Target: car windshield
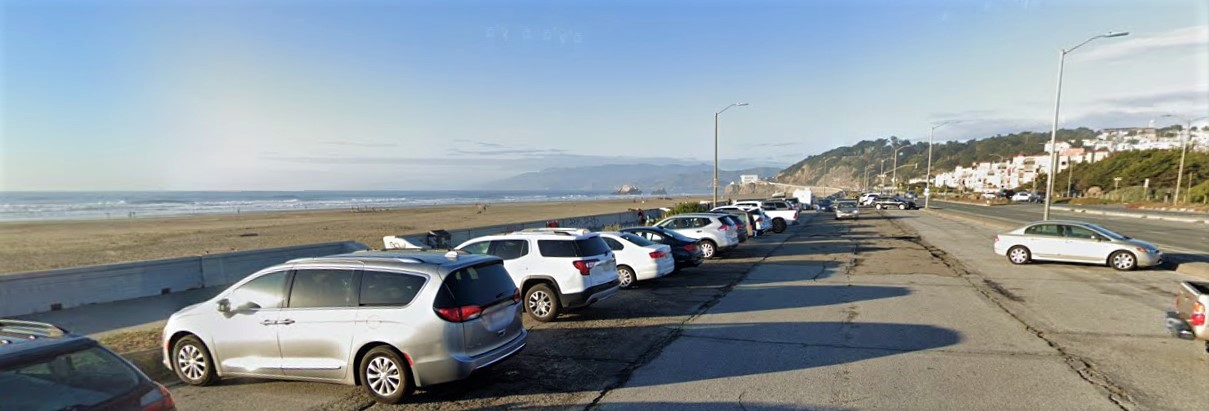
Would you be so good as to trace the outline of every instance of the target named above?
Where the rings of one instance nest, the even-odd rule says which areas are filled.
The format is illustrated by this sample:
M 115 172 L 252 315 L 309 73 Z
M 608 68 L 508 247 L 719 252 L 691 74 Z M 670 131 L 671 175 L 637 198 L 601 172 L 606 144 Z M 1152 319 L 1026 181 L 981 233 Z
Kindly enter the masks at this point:
M 141 384 L 142 378 L 128 365 L 106 349 L 95 347 L 63 353 L 0 369 L 0 388 L 5 394 L 0 396 L 0 410 L 57 410 L 93 406 L 130 392 Z

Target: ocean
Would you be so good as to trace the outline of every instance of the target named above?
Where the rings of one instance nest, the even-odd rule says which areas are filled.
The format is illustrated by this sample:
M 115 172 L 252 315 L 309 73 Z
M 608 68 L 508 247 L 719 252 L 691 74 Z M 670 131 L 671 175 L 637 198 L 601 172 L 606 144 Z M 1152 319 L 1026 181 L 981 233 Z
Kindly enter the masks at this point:
M 135 192 L 0 192 L 0 221 L 77 220 L 116 219 L 277 211 L 370 208 L 389 208 L 460 204 L 565 201 L 588 201 L 610 199 L 636 198 L 597 192 L 559 191 L 139 191 Z

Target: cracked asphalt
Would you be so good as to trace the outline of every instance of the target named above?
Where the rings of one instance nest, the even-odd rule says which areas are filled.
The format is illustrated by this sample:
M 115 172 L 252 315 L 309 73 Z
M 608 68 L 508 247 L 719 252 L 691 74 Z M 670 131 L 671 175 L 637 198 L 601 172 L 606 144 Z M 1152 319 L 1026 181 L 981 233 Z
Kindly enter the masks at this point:
M 621 292 L 616 297 L 548 324 L 525 321 L 531 336 L 525 352 L 466 381 L 420 390 L 405 405 L 376 405 L 357 388 L 316 383 L 233 380 L 214 387 L 173 387 L 179 409 L 330 409 L 334 410 L 439 409 L 575 409 L 711 409 L 770 410 L 795 409 L 1195 409 L 1204 404 L 1181 389 L 1209 386 L 1209 369 L 1202 346 L 1161 336 L 1161 313 L 1178 276 L 1171 272 L 1143 271 L 1129 277 L 1101 267 L 1054 265 L 1014 267 L 990 254 L 990 237 L 999 229 L 924 211 L 877 212 L 855 221 L 834 221 L 824 213 L 782 234 L 751 240 L 723 259 Z

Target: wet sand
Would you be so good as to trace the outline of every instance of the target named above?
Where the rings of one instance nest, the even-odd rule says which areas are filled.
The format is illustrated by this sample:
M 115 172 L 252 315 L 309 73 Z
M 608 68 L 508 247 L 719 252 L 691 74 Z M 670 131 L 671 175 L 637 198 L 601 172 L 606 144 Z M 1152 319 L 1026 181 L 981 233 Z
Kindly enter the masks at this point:
M 490 205 L 480 214 L 476 205 L 414 207 L 365 212 L 342 210 L 276 212 L 160 218 L 82 221 L 18 222 L 0 224 L 0 274 L 90 265 L 191 256 L 245 250 L 350 240 L 381 248 L 383 236 L 426 232 L 433 229 L 455 229 L 619 212 L 634 208 L 654 208 L 670 206 L 687 199 L 664 200 L 648 199 L 643 201 L 619 200 L 588 202 L 511 203 Z

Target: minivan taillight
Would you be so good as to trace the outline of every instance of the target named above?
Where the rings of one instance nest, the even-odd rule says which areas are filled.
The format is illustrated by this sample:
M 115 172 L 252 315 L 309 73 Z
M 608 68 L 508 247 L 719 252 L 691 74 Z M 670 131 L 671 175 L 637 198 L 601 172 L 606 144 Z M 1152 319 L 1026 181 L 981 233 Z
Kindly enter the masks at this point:
M 1193 307 L 1192 313 L 1189 320 L 1190 325 L 1195 326 L 1200 326 L 1205 325 L 1206 315 L 1205 311 L 1205 307 L 1201 302 L 1196 302 Z
M 598 260 L 579 260 L 573 262 L 574 267 L 578 269 L 581 275 L 590 275 L 591 270 L 598 262 Z
M 478 318 L 482 313 L 482 308 L 476 305 L 469 305 L 458 307 L 436 308 L 435 310 L 438 316 L 447 321 L 454 322 L 463 322 L 472 320 Z M 515 293 L 513 298 L 517 298 Z
M 153 389 L 145 394 L 140 399 L 140 411 L 166 411 L 175 409 L 174 401 L 170 393 L 166 388 L 156 382 Z
M 660 250 L 652 252 L 648 255 L 653 259 L 658 259 L 663 257 L 667 255 L 661 250 Z

